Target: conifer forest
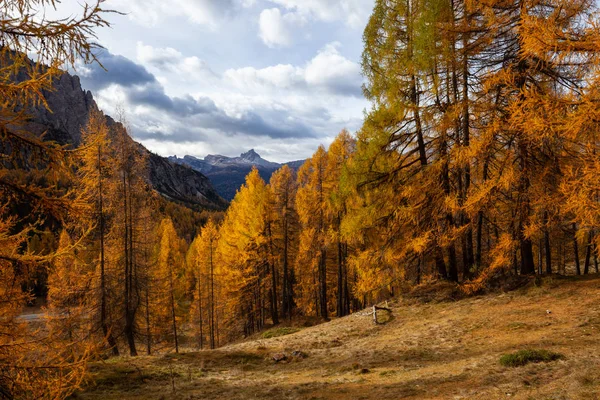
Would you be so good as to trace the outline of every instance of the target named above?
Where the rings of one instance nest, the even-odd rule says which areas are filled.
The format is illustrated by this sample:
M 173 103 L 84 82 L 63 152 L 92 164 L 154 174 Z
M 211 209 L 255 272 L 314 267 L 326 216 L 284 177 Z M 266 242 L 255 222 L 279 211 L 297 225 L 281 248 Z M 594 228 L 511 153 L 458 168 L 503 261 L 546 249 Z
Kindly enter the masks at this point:
M 450 293 L 439 308 L 540 285 L 559 300 L 585 286 L 585 308 L 577 312 L 597 325 L 600 242 L 600 4 L 589 0 L 364 0 L 368 10 L 360 29 L 362 55 L 355 61 L 361 76 L 356 97 L 367 103 L 356 129 L 339 122 L 334 131 L 328 130 L 302 162 L 272 165 L 253 152 L 263 164 L 248 161 L 245 180 L 229 202 L 211 186 L 212 175 L 161 157 L 138 140 L 140 123 L 133 105 L 119 104 L 111 116 L 101 109 L 108 90 L 94 101 L 89 91 L 81 112 L 71 96 L 64 107 L 54 100 L 65 88 L 58 83 L 93 70 L 135 80 L 108 60 L 99 33 L 118 25 L 134 24 L 135 11 L 119 10 L 119 2 L 98 0 L 77 5 L 75 14 L 53 17 L 62 4 L 56 0 L 0 0 L 0 399 L 78 399 L 93 383 L 96 363 L 191 354 L 210 355 L 284 329 L 321 329 L 366 311 L 375 314 L 363 323 L 391 329 L 405 317 L 379 325 L 376 307 L 397 316 L 421 297 Z M 265 122 L 263 115 L 240 121 L 221 110 L 218 100 L 206 106 L 200 98 L 169 97 L 169 113 L 212 115 L 234 130 Z M 310 29 L 308 20 L 321 14 L 301 14 L 313 2 L 273 1 L 259 19 L 278 13 L 283 23 Z M 257 394 L 212 394 L 196 397 L 177 391 L 172 365 L 163 398 L 264 398 Z M 529 394 L 531 398 L 600 398 L 599 379 L 591 378 L 586 395 L 572 391 L 557 397 Z M 453 397 L 447 392 L 391 392 L 391 398 L 478 398 L 475 394 Z M 307 64 L 294 72 L 307 86 L 330 73 Z M 303 397 L 301 390 L 270 398 L 371 398 L 324 391 Z M 564 366 L 578 358 L 557 344 L 559 352 L 540 355 Z M 211 124 L 211 142 L 237 142 L 233 133 L 219 134 Z M 65 140 L 63 125 L 51 122 L 63 113 L 75 119 Z M 240 18 L 257 4 L 248 2 L 228 18 Z M 315 57 L 341 53 L 340 44 L 326 48 Z M 273 52 L 285 45 L 266 41 L 266 30 L 261 37 Z M 556 314 L 551 304 L 542 306 L 548 319 Z M 528 328 L 512 335 L 534 338 Z M 375 365 L 354 367 L 366 375 Z M 502 353 L 530 348 L 504 346 Z M 152 76 L 151 85 L 165 84 Z

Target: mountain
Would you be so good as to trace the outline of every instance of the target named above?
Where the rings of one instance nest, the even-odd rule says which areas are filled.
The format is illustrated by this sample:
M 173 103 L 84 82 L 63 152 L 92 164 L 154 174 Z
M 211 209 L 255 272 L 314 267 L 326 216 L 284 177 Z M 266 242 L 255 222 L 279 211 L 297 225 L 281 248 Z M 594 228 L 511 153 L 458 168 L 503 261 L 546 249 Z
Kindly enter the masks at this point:
M 284 165 L 288 165 L 292 169 L 297 170 L 303 164 L 305 160 L 294 161 L 283 164 L 264 160 L 253 148 L 237 157 L 231 157 L 220 155 L 207 155 L 204 159 L 200 159 L 193 156 L 187 155 L 182 158 L 176 156 L 172 156 L 167 159 L 172 162 L 178 164 L 187 166 L 207 176 L 211 181 L 219 195 L 228 201 L 232 200 L 239 188 L 244 184 L 246 175 L 251 171 L 252 167 L 256 167 L 261 177 L 268 183 L 272 174 Z
M 271 162 L 264 159 L 252 148 L 249 152 L 243 153 L 238 157 L 233 158 L 219 155 L 207 155 L 203 161 L 211 165 L 221 167 L 233 165 L 253 166 L 254 165 L 270 169 L 276 169 L 280 168 L 282 164 Z
M 78 146 L 81 140 L 81 129 L 87 122 L 88 116 L 91 110 L 97 107 L 91 92 L 82 89 L 79 77 L 65 73 L 54 81 L 54 90 L 43 93 L 51 112 L 41 106 L 30 110 L 31 118 L 27 126 L 28 130 L 40 134 L 46 132 L 47 139 L 56 141 L 60 144 Z M 220 210 L 227 208 L 227 202 L 218 195 L 208 178 L 200 172 L 179 163 L 174 163 L 165 158 L 152 153 L 139 143 L 139 151 L 148 153 L 149 165 L 149 180 L 154 189 L 165 198 L 195 209 L 201 208 Z M 107 116 L 107 121 L 109 125 L 118 123 L 111 118 Z

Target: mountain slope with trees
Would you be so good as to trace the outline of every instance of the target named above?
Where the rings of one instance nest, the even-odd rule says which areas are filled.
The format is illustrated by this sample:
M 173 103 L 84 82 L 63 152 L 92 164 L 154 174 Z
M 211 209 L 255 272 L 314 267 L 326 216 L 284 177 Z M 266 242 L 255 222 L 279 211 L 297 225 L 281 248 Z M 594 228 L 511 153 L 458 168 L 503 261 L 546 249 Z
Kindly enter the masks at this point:
M 29 112 L 30 117 L 26 126 L 27 130 L 39 134 L 45 133 L 45 139 L 55 141 L 61 145 L 69 145 L 77 148 L 81 143 L 81 130 L 87 123 L 90 113 L 99 110 L 91 93 L 83 89 L 78 77 L 65 72 L 54 79 L 52 86 L 43 92 L 43 97 L 47 106 L 34 107 Z M 142 146 L 138 145 L 140 152 L 145 153 L 149 166 L 149 179 L 154 189 L 166 198 L 196 209 L 207 209 L 222 210 L 226 208 L 227 204 L 219 195 L 205 175 L 189 168 L 185 168 L 164 158 L 152 153 Z M 107 122 L 109 126 L 117 123 L 111 117 L 107 116 Z

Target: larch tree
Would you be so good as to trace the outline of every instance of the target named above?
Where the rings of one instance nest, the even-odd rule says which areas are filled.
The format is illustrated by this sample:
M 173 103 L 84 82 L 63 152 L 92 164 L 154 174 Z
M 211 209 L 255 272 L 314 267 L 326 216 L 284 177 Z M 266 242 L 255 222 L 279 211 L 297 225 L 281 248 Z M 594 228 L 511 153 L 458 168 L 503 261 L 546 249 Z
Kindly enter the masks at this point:
M 593 30 L 596 6 L 589 1 L 561 2 L 517 1 L 505 2 L 495 1 L 473 6 L 479 15 L 489 43 L 482 55 L 486 61 L 482 63 L 481 98 L 494 108 L 479 120 L 485 121 L 478 133 L 487 148 L 494 149 L 495 153 L 489 160 L 485 178 L 495 183 L 480 185 L 488 197 L 499 204 L 508 202 L 508 209 L 499 207 L 502 213 L 494 217 L 500 235 L 511 235 L 514 245 L 506 247 L 502 259 L 507 257 L 506 251 L 512 251 L 513 265 L 517 267 L 517 254 L 521 255 L 518 270 L 522 274 L 533 274 L 535 270 L 534 243 L 538 242 L 541 265 L 542 247 L 546 247 L 546 270 L 551 272 L 550 232 L 558 225 L 566 230 L 565 217 L 569 218 L 556 204 L 569 205 L 564 203 L 559 192 L 563 171 L 571 161 L 570 135 L 573 127 L 582 128 L 577 119 L 585 104 L 584 98 L 595 60 L 590 47 L 597 35 Z M 484 194 L 476 190 L 472 198 L 484 199 Z
M 341 225 L 347 211 L 348 192 L 344 190 L 340 187 L 342 183 L 342 177 L 348 161 L 355 149 L 356 141 L 345 128 L 338 135 L 329 147 L 327 153 L 327 164 L 326 171 L 327 181 L 326 185 L 328 194 L 326 205 L 326 212 L 328 215 L 328 219 L 332 221 L 328 231 L 329 241 L 335 243 L 337 255 L 336 310 L 336 315 L 339 317 L 349 314 L 351 294 L 349 293 L 348 272 L 348 244 L 342 236 Z
M 192 302 L 188 319 L 193 326 L 195 331 L 197 330 L 198 344 L 199 349 L 204 349 L 204 328 L 206 320 L 205 316 L 206 310 L 207 293 L 206 272 L 204 268 L 202 255 L 203 245 L 201 235 L 197 235 L 190 245 L 186 257 L 186 264 L 189 274 L 193 277 L 194 285 L 190 290 L 192 291 Z
M 43 96 L 44 90 L 51 89 L 53 80 L 61 75 L 64 69 L 81 59 L 87 62 L 95 61 L 95 52 L 100 46 L 95 43 L 94 29 L 109 25 L 103 18 L 106 14 L 101 1 L 83 7 L 81 14 L 62 19 L 37 18 L 36 14 L 45 7 L 55 7 L 55 2 L 41 0 L 16 0 L 2 3 L 0 39 L 3 44 L 0 48 L 0 189 L 0 235 L 2 243 L 0 254 L 0 295 L 4 299 L 0 303 L 0 312 L 3 316 L 0 326 L 0 395 L 9 398 L 64 398 L 74 391 L 81 382 L 85 368 L 85 358 L 74 359 L 66 356 L 59 346 L 55 346 L 48 340 L 27 340 L 29 330 L 14 320 L 23 306 L 31 298 L 31 294 L 22 291 L 34 272 L 48 263 L 51 253 L 44 257 L 26 253 L 26 244 L 30 233 L 41 228 L 50 219 L 60 222 L 82 215 L 77 209 L 81 204 L 73 193 L 65 190 L 63 184 L 70 171 L 65 150 L 47 141 L 36 132 L 31 131 L 26 123 L 28 113 L 32 107 L 47 107 Z
M 327 165 L 327 153 L 324 147 L 320 146 L 310 159 L 303 164 L 298 173 L 298 190 L 296 198 L 296 207 L 301 225 L 301 230 L 299 242 L 299 251 L 296 263 L 296 269 L 299 275 L 299 286 L 302 299 L 302 308 L 308 310 L 313 309 L 321 318 L 328 319 L 329 314 L 327 272 L 328 239 L 327 232 L 329 225 L 329 220 L 326 213 L 327 205 L 326 179 Z M 309 306 L 311 300 L 314 301 L 315 308 Z
M 272 202 L 274 217 L 273 226 L 273 235 L 277 252 L 277 261 L 281 268 L 281 300 L 282 306 L 281 311 L 283 318 L 291 318 L 295 306 L 294 293 L 294 286 L 295 278 L 294 267 L 294 262 L 297 251 L 298 217 L 295 208 L 295 202 L 297 189 L 296 176 L 293 170 L 286 165 L 273 173 L 270 180 L 269 186 L 273 194 L 273 202 Z
M 153 294 L 156 299 L 156 306 L 155 313 L 157 320 L 157 327 L 163 327 L 165 331 L 170 331 L 169 337 L 173 337 L 175 352 L 179 353 L 179 321 L 181 318 L 181 304 L 183 293 L 183 286 L 182 279 L 184 275 L 184 264 L 181 240 L 178 236 L 171 220 L 167 217 L 161 221 L 158 234 L 160 238 L 158 242 L 157 257 L 158 260 L 154 276 Z
M 217 325 L 216 312 L 216 301 L 218 298 L 218 289 L 216 281 L 216 277 L 219 262 L 217 248 L 218 250 L 219 230 L 211 218 L 202 229 L 200 234 L 193 241 L 188 252 L 188 263 L 195 278 L 195 288 L 193 292 L 193 299 L 190 311 L 192 321 L 197 321 L 199 341 L 200 348 L 203 348 L 203 344 L 204 330 L 203 332 L 204 321 L 206 321 L 208 326 L 209 345 L 212 350 L 217 347 L 216 338 Z
M 219 257 L 223 264 L 223 296 L 227 303 L 228 324 L 233 332 L 237 331 L 247 335 L 261 329 L 265 323 L 267 301 L 273 301 L 265 296 L 269 291 L 271 282 L 268 278 L 272 270 L 271 263 L 273 259 L 270 254 L 268 229 L 268 222 L 271 212 L 271 194 L 266 184 L 260 176 L 257 169 L 253 168 L 246 178 L 246 182 L 237 193 L 228 210 L 220 230 L 219 251 Z M 276 309 L 271 306 L 270 311 L 274 313 Z M 276 315 L 272 314 L 272 320 L 276 320 Z
M 59 237 L 58 248 L 49 268 L 48 275 L 48 287 L 47 304 L 45 316 L 48 334 L 52 341 L 54 346 L 63 346 L 65 352 L 73 359 L 77 359 L 84 355 L 96 354 L 98 341 L 94 334 L 91 311 L 93 304 L 89 295 L 93 280 L 93 271 L 88 268 L 81 246 L 75 246 L 70 234 L 67 229 L 63 229 Z
M 91 110 L 87 126 L 82 130 L 82 144 L 76 153 L 79 159 L 79 175 L 77 183 L 81 192 L 85 193 L 87 198 L 91 205 L 91 221 L 96 231 L 90 235 L 92 240 L 98 244 L 98 256 L 95 262 L 97 266 L 97 276 L 91 289 L 96 301 L 92 311 L 95 315 L 100 329 L 108 347 L 114 355 L 118 355 L 119 351 L 114 335 L 114 327 L 110 327 L 109 308 L 109 293 L 114 292 L 114 288 L 108 286 L 115 281 L 108 276 L 110 271 L 107 267 L 105 242 L 108 230 L 109 216 L 109 201 L 104 197 L 107 189 L 110 169 L 109 163 L 111 154 L 109 132 L 105 116 L 98 110 Z
M 391 2 L 378 0 L 364 34 L 365 46 L 362 65 L 367 81 L 364 88 L 365 94 L 373 104 L 358 139 L 364 143 L 358 146 L 354 175 L 361 178 L 357 183 L 359 196 L 375 189 L 399 198 L 395 201 L 387 197 L 371 198 L 381 202 L 394 201 L 395 206 L 384 206 L 390 213 L 381 215 L 378 223 L 385 224 L 384 230 L 388 236 L 389 255 L 397 259 L 406 258 L 405 264 L 415 266 L 415 281 L 420 281 L 424 264 L 431 259 L 438 276 L 456 281 L 458 277 L 457 256 L 452 232 L 455 224 L 455 216 L 449 200 L 454 196 L 450 179 L 451 154 L 450 149 L 453 129 L 456 125 L 452 105 L 456 103 L 451 71 L 446 63 L 448 48 L 438 27 L 448 21 L 450 2 L 405 0 Z
M 111 148 L 109 178 L 107 182 L 107 189 L 111 219 L 110 230 L 107 236 L 106 246 L 108 262 L 114 270 L 113 274 L 122 285 L 116 297 L 121 303 L 113 313 L 120 315 L 118 325 L 131 355 L 137 355 L 135 339 L 139 329 L 138 323 L 140 306 L 143 302 L 142 295 L 144 264 L 148 251 L 144 239 L 153 226 L 147 223 L 147 219 L 152 217 L 146 212 L 153 200 L 148 183 L 148 162 L 145 154 L 140 151 L 140 146 L 130 138 L 124 117 L 121 122 L 111 126 L 111 139 L 114 144 Z

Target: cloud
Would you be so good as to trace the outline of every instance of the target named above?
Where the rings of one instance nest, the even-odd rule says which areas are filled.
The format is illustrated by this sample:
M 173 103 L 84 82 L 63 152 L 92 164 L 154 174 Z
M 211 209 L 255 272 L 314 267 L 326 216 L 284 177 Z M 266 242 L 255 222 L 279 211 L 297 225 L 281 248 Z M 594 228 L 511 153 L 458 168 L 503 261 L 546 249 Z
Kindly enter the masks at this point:
M 200 78 L 213 78 L 218 76 L 209 66 L 205 61 L 195 56 L 185 57 L 182 53 L 175 49 L 170 47 L 163 48 L 159 48 L 146 45 L 138 40 L 136 48 L 136 54 L 137 60 L 143 64 L 151 66 L 164 72 L 165 70 L 179 74 L 190 75 Z
M 255 149 L 259 154 L 270 161 L 279 162 L 286 162 L 310 156 L 321 143 L 321 139 L 314 138 L 300 139 L 292 142 L 287 139 L 276 139 L 272 140 L 267 143 L 261 137 L 244 136 L 240 136 L 238 141 L 215 140 L 215 137 L 208 137 L 203 141 L 198 141 L 176 142 L 167 140 L 145 139 L 140 140 L 147 148 L 156 149 L 160 149 L 160 154 L 164 156 L 175 155 L 192 155 L 198 157 L 203 157 L 209 154 L 219 154 L 231 156 L 239 156 L 241 152 L 246 151 L 251 148 Z M 243 143 L 241 148 L 239 142 Z
M 237 69 L 230 69 L 224 72 L 224 79 L 231 84 L 239 88 L 246 88 L 259 90 L 267 86 L 272 88 L 285 89 L 297 88 L 305 86 L 304 69 L 287 64 L 285 65 L 279 64 L 279 65 L 258 69 L 251 67 L 245 67 Z
M 273 8 L 271 9 L 266 9 L 262 11 L 259 17 L 259 36 L 268 47 L 289 46 L 291 43 L 291 35 L 282 15 L 278 8 Z
M 254 0 L 173 0 L 169 1 L 159 0 L 110 0 L 109 6 L 120 11 L 127 13 L 131 19 L 143 25 L 150 26 L 154 26 L 160 23 L 164 18 L 184 18 L 194 24 L 201 25 L 213 30 L 217 28 L 226 17 L 236 13 L 240 9 L 250 7 L 254 4 Z
M 171 97 L 165 94 L 164 89 L 161 84 L 156 83 L 129 88 L 125 93 L 128 103 L 132 106 L 144 106 L 167 112 L 182 117 L 186 117 L 199 114 L 210 114 L 218 111 L 214 102 L 210 99 L 205 97 L 196 99 L 189 95 L 182 97 Z
M 327 22 L 342 20 L 349 26 L 354 29 L 358 29 L 364 27 L 373 4 L 369 1 L 363 0 L 268 0 L 271 2 L 281 6 L 290 11 L 311 19 Z
M 360 96 L 362 92 L 361 88 L 362 80 L 361 70 L 358 64 L 347 59 L 340 54 L 338 48 L 342 45 L 338 42 L 334 42 L 327 45 L 322 49 L 318 53 L 307 65 L 305 71 L 305 78 L 308 84 L 312 86 L 316 86 L 325 87 L 331 92 L 343 95 L 349 95 Z
M 361 87 L 363 80 L 359 65 L 345 58 L 339 51 L 340 43 L 334 41 L 321 49 L 316 56 L 303 67 L 295 67 L 289 64 L 272 66 L 260 69 L 249 67 L 226 70 L 223 78 L 230 83 L 241 89 L 278 89 L 290 89 L 314 91 L 319 91 L 335 95 L 361 97 L 362 95 Z
M 223 135 L 236 138 L 240 136 L 249 137 L 277 139 L 294 139 L 310 137 L 315 137 L 314 131 L 301 123 L 293 121 L 288 121 L 284 118 L 276 118 L 267 122 L 261 115 L 254 112 L 245 113 L 238 118 L 229 116 L 220 109 L 206 110 L 196 110 L 197 112 L 178 116 L 181 118 L 175 118 L 164 113 L 157 113 L 152 110 L 137 109 L 133 119 L 135 137 L 144 140 L 150 140 L 177 142 L 195 142 L 210 139 L 215 140 L 218 136 L 223 141 Z
M 117 84 L 124 87 L 128 87 L 156 82 L 156 78 L 142 66 L 137 64 L 125 57 L 118 55 L 114 55 L 105 50 L 97 56 L 104 69 L 95 64 L 89 66 L 79 65 L 77 71 L 85 81 L 86 85 L 86 89 L 97 90 L 103 89 L 113 84 Z
M 117 99 L 125 99 L 125 104 L 133 113 L 131 123 L 137 127 L 136 135 L 145 138 L 164 138 L 168 136 L 172 140 L 181 141 L 190 140 L 188 126 L 195 126 L 200 131 L 212 130 L 229 135 L 241 134 L 274 138 L 293 138 L 315 136 L 314 130 L 305 124 L 292 118 L 284 113 L 267 110 L 262 113 L 252 110 L 242 110 L 233 115 L 218 107 L 213 100 L 205 96 L 194 97 L 189 94 L 177 97 L 167 95 L 161 83 L 142 66 L 122 56 L 113 55 L 106 51 L 101 60 L 105 66 L 116 68 L 108 73 L 96 65 L 91 66 L 82 77 L 84 86 L 98 91 L 107 103 L 111 101 L 107 96 Z

